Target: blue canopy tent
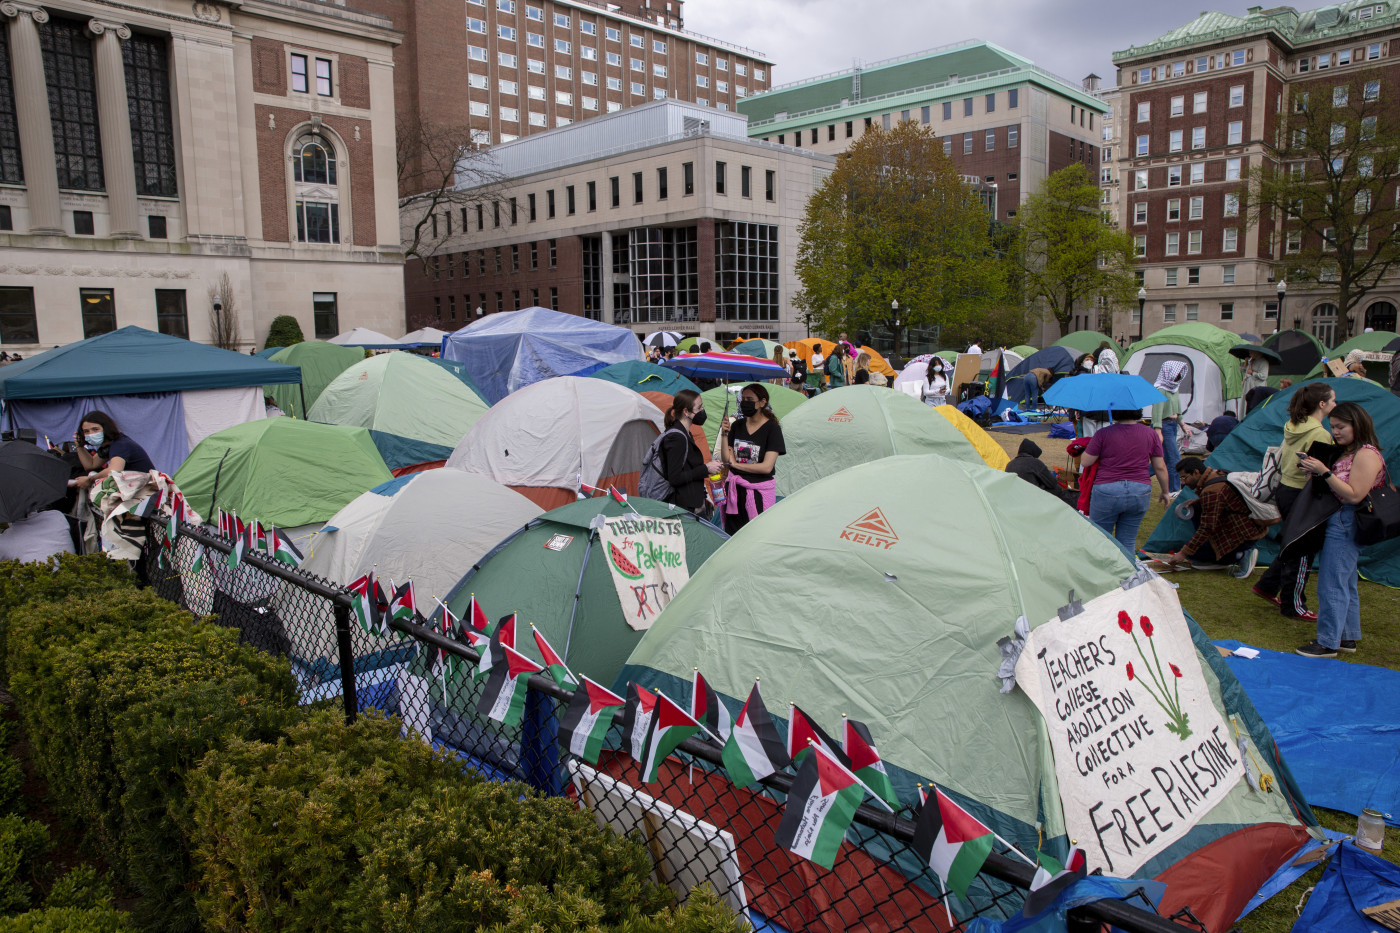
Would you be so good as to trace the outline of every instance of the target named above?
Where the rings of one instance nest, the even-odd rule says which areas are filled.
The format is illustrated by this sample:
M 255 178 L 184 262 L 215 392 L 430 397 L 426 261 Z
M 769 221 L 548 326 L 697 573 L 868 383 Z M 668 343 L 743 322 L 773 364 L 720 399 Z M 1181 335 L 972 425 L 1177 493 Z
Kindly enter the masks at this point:
M 60 347 L 0 369 L 0 401 L 4 404 L 3 424 L 6 429 L 33 429 L 41 441 L 46 437 L 54 443 L 72 439 L 82 414 L 95 409 L 109 413 L 123 430 L 146 449 L 158 469 L 173 474 L 197 441 L 219 429 L 264 417 L 263 385 L 300 382 L 301 369 L 131 326 Z
M 493 314 L 447 336 L 443 342 L 442 358 L 463 363 L 490 405 L 524 387 L 555 376 L 586 376 L 610 364 L 641 359 L 641 344 L 629 329 L 539 307 L 531 307 L 519 311 Z

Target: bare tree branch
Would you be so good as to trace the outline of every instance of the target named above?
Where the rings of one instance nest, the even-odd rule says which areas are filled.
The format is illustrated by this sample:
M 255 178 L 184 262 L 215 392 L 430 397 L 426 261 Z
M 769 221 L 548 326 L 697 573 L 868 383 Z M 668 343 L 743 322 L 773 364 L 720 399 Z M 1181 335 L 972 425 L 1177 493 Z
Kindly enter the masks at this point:
M 504 176 L 496 167 L 487 149 L 471 141 L 471 130 L 464 126 L 445 126 L 423 121 L 413 116 L 400 119 L 397 128 L 397 158 L 399 201 L 404 255 L 424 260 L 438 252 L 450 239 L 467 232 L 469 225 L 485 218 L 477 209 L 496 211 L 503 208 L 501 186 Z M 428 272 L 428 264 L 423 262 L 423 272 Z
M 235 293 L 228 273 L 222 273 L 218 279 L 208 287 L 208 297 L 210 304 L 209 319 L 212 340 L 215 346 L 229 350 L 237 350 L 240 338 L 240 327 L 236 304 Z

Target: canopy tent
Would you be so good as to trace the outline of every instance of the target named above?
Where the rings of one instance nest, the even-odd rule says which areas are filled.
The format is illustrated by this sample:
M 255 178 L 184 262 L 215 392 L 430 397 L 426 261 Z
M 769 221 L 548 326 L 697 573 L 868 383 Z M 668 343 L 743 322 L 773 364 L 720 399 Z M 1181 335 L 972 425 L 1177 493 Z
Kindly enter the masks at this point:
M 447 467 L 483 474 L 519 491 L 545 509 L 564 504 L 576 497 L 580 482 L 593 486 L 615 486 L 627 493 L 637 493 L 638 475 L 645 452 L 663 426 L 662 414 L 654 404 L 636 392 L 602 380 L 566 376 L 538 382 L 508 396 L 479 419 L 448 458 Z
M 911 454 L 937 454 L 967 463 L 984 465 L 984 461 L 969 441 L 950 421 L 935 414 L 930 407 L 907 395 L 880 387 L 864 385 L 843 387 L 823 393 L 801 405 L 781 422 L 787 454 L 780 459 L 777 471 L 777 494 L 788 497 L 811 483 L 852 466 L 887 457 Z
M 964 435 L 987 465 L 995 470 L 1004 470 L 1010 460 L 1008 453 L 978 424 L 960 411 L 955 405 L 946 404 L 939 406 L 933 406 L 933 410 L 945 418 Z
M 1229 353 L 1238 343 L 1238 335 L 1205 322 L 1190 322 L 1165 328 L 1134 344 L 1122 371 L 1139 375 L 1149 382 L 1155 381 L 1163 363 L 1173 360 L 1188 364 L 1180 383 L 1181 418 L 1189 422 L 1208 422 L 1221 415 L 1226 409 L 1241 410 L 1242 380 L 1240 361 Z
M 712 448 L 721 426 L 722 419 L 727 412 L 730 417 L 739 417 L 739 396 L 746 383 L 741 382 L 725 386 L 718 386 L 701 393 L 708 416 L 702 428 Z M 770 405 L 780 422 L 800 405 L 808 401 L 804 394 L 784 386 L 764 385 L 770 397 Z
M 1347 354 L 1355 349 L 1367 352 L 1384 352 L 1389 344 L 1400 338 L 1400 334 L 1388 331 L 1373 331 L 1360 334 L 1335 347 L 1328 355 L 1329 359 L 1344 360 Z M 1389 362 L 1363 362 L 1368 377 L 1385 386 L 1389 381 Z M 1323 365 L 1320 361 L 1302 378 L 1309 379 L 1324 376 Z
M 672 395 L 684 389 L 700 392 L 698 386 L 683 375 L 665 367 L 642 361 L 631 360 L 612 364 L 589 374 L 591 378 L 601 379 L 640 392 L 654 391 Z
M 576 675 L 583 674 L 606 686 L 612 682 L 660 608 L 652 598 L 630 597 L 627 605 L 620 602 L 617 577 L 595 525 L 600 515 L 610 519 L 633 515 L 680 520 L 685 543 L 685 565 L 691 575 L 729 538 L 715 526 L 673 506 L 633 496 L 625 506 L 606 496 L 570 503 L 535 517 L 513 531 L 463 575 L 446 601 L 457 616 L 465 617 L 473 594 L 492 620 L 508 612 L 518 612 L 521 620 L 536 626 Z M 517 633 L 516 649 L 539 662 L 543 659 L 529 634 Z
M 96 409 L 110 414 L 122 430 L 145 449 L 158 469 L 172 473 L 196 444 L 206 436 L 231 425 L 265 418 L 262 385 L 296 383 L 301 375 L 296 368 L 128 325 L 109 333 L 55 348 L 0 368 L 0 400 L 4 401 L 3 426 L 8 430 L 28 428 L 56 444 L 73 438 L 83 413 Z
M 612 363 L 641 359 L 641 347 L 635 335 L 628 329 L 536 306 L 517 311 L 489 315 L 447 336 L 443 343 L 443 358 L 463 362 L 489 404 L 494 404 L 513 392 L 556 376 L 587 375 Z
M 318 424 L 289 418 L 273 418 L 227 428 L 202 440 L 173 478 L 197 513 L 212 520 L 216 507 L 262 523 L 288 528 L 326 521 L 358 495 L 393 478 L 365 428 Z
M 364 360 L 347 369 L 327 386 L 309 412 L 308 421 L 357 427 L 368 429 L 377 448 L 390 470 L 447 459 L 458 442 L 489 408 L 471 389 L 445 369 L 424 358 L 408 353 L 388 353 Z
M 1229 471 L 1259 471 L 1266 448 L 1282 444 L 1290 399 L 1301 385 L 1294 385 L 1271 396 L 1253 411 L 1229 434 L 1209 457 L 1207 463 L 1214 468 Z M 1400 399 L 1385 389 L 1365 380 L 1349 378 L 1329 378 L 1324 381 L 1335 390 L 1337 401 L 1351 401 L 1360 404 L 1373 419 L 1386 462 L 1392 464 L 1400 463 Z M 1359 562 L 1360 574 L 1367 579 L 1391 587 L 1400 587 L 1400 538 L 1363 548 Z M 1193 529 L 1191 522 L 1178 516 L 1169 508 L 1144 544 L 1144 549 L 1154 553 L 1174 552 L 1192 536 Z M 1280 525 L 1274 525 L 1260 545 L 1259 561 L 1265 565 L 1276 558 Z M 1189 490 L 1183 490 L 1178 502 L 1189 501 L 1196 496 Z
M 1114 600 L 1137 566 L 1116 544 L 1062 502 L 1007 474 L 933 455 L 883 458 L 819 480 L 759 516 L 705 564 L 642 638 L 614 686 L 630 680 L 684 702 L 695 665 L 733 713 L 758 678 L 775 719 L 793 701 L 815 722 L 839 736 L 843 714 L 868 725 L 901 803 L 917 803 L 916 782 L 935 782 L 982 822 L 1025 852 L 1063 850 L 1068 829 L 1060 772 L 1074 772 L 1075 762 L 1055 763 L 1049 723 L 1022 689 L 999 693 L 1002 649 L 1019 617 L 1032 631 L 1056 619 L 1069 594 L 1086 606 L 1098 596 Z M 1195 827 L 1132 874 L 1166 881 L 1174 910 L 1187 903 L 1215 929 L 1226 928 L 1265 879 L 1309 838 L 1289 807 L 1296 802 L 1305 820 L 1314 821 L 1285 767 L 1274 755 L 1272 738 L 1207 637 L 1187 618 L 1170 622 L 1158 619 L 1196 652 L 1204 707 L 1227 723 L 1234 716 L 1257 767 L 1271 774 L 1276 793 L 1256 792 L 1238 775 L 1213 807 L 1190 815 Z M 927 867 L 896 843 L 879 852 L 914 877 Z M 1151 577 L 1149 592 L 1178 612 L 1172 589 Z M 693 815 L 726 827 L 723 807 Z M 1076 681 L 1086 670 L 1075 657 L 1064 658 Z M 873 852 L 886 843 L 866 834 L 861 843 Z
M 1275 385 L 1278 377 L 1288 376 L 1297 377 L 1306 373 L 1319 363 L 1322 357 L 1328 355 L 1325 347 L 1316 337 L 1306 331 L 1294 329 L 1276 332 L 1265 339 L 1263 345 L 1279 354 L 1281 362 L 1270 366 L 1270 382 Z
M 349 331 L 330 338 L 329 342 L 337 345 L 367 349 L 403 349 L 405 345 L 397 340 L 377 331 L 362 327 L 356 327 Z
M 1072 350 L 1077 357 L 1085 353 L 1093 353 L 1097 351 L 1102 343 L 1107 340 L 1121 364 L 1126 355 L 1125 351 L 1101 332 L 1086 330 L 1079 330 L 1067 334 L 1055 341 L 1051 346 L 1060 346 Z
M 443 339 L 448 336 L 448 332 L 433 327 L 427 326 L 408 333 L 399 339 L 399 343 L 407 347 L 425 347 L 440 348 Z
M 365 354 L 361 348 L 345 347 L 322 341 L 304 341 L 278 351 L 269 358 L 274 362 L 300 368 L 300 384 L 265 385 L 264 390 L 285 414 L 304 420 L 309 409 L 313 406 L 326 386 L 349 367 L 365 359 Z

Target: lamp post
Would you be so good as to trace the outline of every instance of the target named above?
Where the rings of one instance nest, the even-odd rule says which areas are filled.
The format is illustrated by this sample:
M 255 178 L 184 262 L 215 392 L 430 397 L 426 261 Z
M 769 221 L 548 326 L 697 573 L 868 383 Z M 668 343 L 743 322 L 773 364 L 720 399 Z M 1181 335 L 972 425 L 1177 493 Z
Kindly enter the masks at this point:
M 1286 294 L 1287 285 L 1286 280 L 1281 278 L 1277 283 L 1276 290 L 1278 302 L 1277 308 L 1278 320 L 1281 325 L 1284 320 L 1284 305 Z
M 1147 293 L 1145 287 L 1140 287 L 1137 294 L 1137 299 L 1139 307 L 1139 323 L 1137 340 L 1139 343 L 1143 339 L 1144 313 L 1145 303 L 1147 299 Z
M 899 303 L 896 299 L 891 301 L 891 309 L 893 320 L 893 350 L 898 355 L 898 339 L 900 328 L 899 307 Z M 906 340 L 906 356 L 908 347 Z

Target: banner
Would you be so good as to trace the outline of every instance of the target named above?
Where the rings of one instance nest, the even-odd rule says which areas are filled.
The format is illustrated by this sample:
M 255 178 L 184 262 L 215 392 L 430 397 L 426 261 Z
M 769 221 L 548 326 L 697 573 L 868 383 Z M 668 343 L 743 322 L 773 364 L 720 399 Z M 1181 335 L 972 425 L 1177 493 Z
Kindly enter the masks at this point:
M 599 530 L 599 540 L 625 619 L 630 627 L 639 631 L 648 629 L 659 613 L 689 579 L 686 557 L 686 543 L 681 520 L 629 515 L 605 520 Z
M 1117 589 L 1085 604 L 1083 614 L 1046 623 L 1032 630 L 1016 666 L 1017 683 L 1042 713 L 1049 734 L 1068 835 L 1085 850 L 1090 870 L 1101 868 L 1111 876 L 1128 877 L 1182 836 L 1228 794 L 1245 772 L 1229 727 L 1214 704 L 1174 590 L 1160 577 L 1126 591 Z

